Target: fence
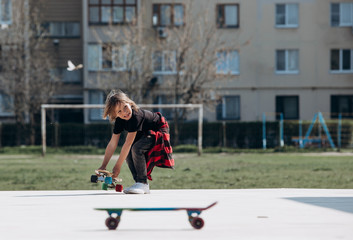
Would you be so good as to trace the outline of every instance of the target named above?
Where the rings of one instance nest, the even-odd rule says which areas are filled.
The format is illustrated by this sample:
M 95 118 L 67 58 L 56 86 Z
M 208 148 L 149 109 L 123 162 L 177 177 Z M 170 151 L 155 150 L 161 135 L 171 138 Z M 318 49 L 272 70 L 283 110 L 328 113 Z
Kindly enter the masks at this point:
M 46 151 L 47 142 L 46 137 L 47 137 L 46 128 L 46 110 L 49 109 L 103 109 L 105 105 L 97 104 L 74 104 L 76 105 L 70 104 L 41 104 L 41 122 L 42 154 L 45 155 Z M 203 104 L 139 104 L 140 107 L 145 108 L 171 109 L 178 109 L 182 108 L 191 109 L 198 109 L 198 131 L 197 135 L 198 149 L 198 154 L 201 155 L 202 149 L 202 139 L 203 109 Z
M 255 122 L 203 122 L 202 147 L 208 147 L 223 146 L 233 148 L 263 148 L 263 121 Z M 109 141 L 112 131 L 112 125 L 108 123 L 80 124 L 78 123 L 51 123 L 46 126 L 47 135 L 46 140 L 47 145 L 53 147 L 88 145 L 104 148 Z M 334 144 L 339 147 L 339 140 L 342 148 L 353 148 L 353 120 L 348 120 L 344 119 L 341 123 L 341 129 L 339 134 L 338 127 L 339 120 L 327 120 L 326 124 Z M 25 129 L 19 130 L 15 124 L 2 124 L 0 128 L 1 142 L 2 146 L 15 146 L 18 135 L 22 140 L 21 144 L 28 144 L 29 132 Z M 298 139 L 300 130 L 300 125 L 298 120 L 283 120 L 283 142 L 284 146 L 295 146 L 300 147 L 296 139 Z M 186 122 L 180 124 L 179 144 L 191 144 L 197 146 L 198 142 L 198 121 Z M 266 121 L 266 148 L 272 148 L 281 147 L 280 121 Z M 315 125 L 312 129 L 310 136 L 313 139 L 320 139 L 321 135 L 321 142 L 315 142 L 309 143 L 304 147 L 318 147 L 331 148 L 325 137 L 325 133 L 320 129 L 319 125 Z M 41 126 L 38 124 L 36 127 L 35 145 L 41 145 Z M 302 121 L 301 125 L 303 137 L 311 125 L 311 121 Z M 174 123 L 169 120 L 171 135 L 173 135 L 174 129 Z M 172 145 L 175 145 L 172 137 Z

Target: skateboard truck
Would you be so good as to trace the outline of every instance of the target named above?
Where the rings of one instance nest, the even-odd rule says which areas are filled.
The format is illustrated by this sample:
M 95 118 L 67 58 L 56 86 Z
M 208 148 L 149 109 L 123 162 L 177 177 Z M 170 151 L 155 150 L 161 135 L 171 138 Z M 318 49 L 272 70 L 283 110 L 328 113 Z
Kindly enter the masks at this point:
M 94 183 L 102 182 L 102 190 L 108 190 L 108 188 L 112 188 L 114 189 L 118 192 L 122 192 L 123 188 L 124 187 L 120 184 L 117 183 L 123 181 L 120 179 L 113 179 L 112 177 L 112 173 L 106 170 L 95 170 L 96 175 L 91 175 L 91 182 Z
M 215 202 L 210 205 L 204 208 L 95 208 L 95 210 L 105 211 L 108 213 L 109 217 L 106 219 L 105 224 L 108 228 L 110 230 L 114 230 L 118 227 L 123 210 L 136 211 L 167 211 L 186 210 L 188 215 L 190 224 L 196 229 L 200 229 L 203 228 L 204 224 L 204 220 L 198 216 L 202 213 L 201 212 L 210 208 L 217 204 L 217 202 Z

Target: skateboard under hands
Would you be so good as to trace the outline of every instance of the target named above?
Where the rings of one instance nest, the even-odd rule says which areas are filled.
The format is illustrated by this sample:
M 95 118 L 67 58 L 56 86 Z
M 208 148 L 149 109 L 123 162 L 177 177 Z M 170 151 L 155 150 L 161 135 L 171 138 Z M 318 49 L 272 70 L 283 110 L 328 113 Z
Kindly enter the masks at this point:
M 91 182 L 94 183 L 102 182 L 102 188 L 103 190 L 107 190 L 110 188 L 114 189 L 118 192 L 122 192 L 123 188 L 124 187 L 120 184 L 117 183 L 123 181 L 120 179 L 113 179 L 112 177 L 112 173 L 106 170 L 95 170 L 95 172 L 96 174 L 91 176 Z
M 202 213 L 201 212 L 210 208 L 217 204 L 217 202 L 215 202 L 210 205 L 206 207 L 202 208 L 95 208 L 95 210 L 106 211 L 109 215 L 110 216 L 106 219 L 105 223 L 109 230 L 115 230 L 118 226 L 123 210 L 134 211 L 171 211 L 186 210 L 190 224 L 196 229 L 201 229 L 204 225 L 204 220 L 198 216 Z

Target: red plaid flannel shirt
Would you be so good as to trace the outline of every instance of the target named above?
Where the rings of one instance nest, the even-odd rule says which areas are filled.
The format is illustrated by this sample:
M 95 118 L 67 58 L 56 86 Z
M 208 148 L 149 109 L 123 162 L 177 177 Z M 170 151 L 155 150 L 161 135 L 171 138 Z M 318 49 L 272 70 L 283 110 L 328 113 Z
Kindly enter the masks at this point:
M 149 180 L 152 180 L 151 173 L 155 166 L 163 168 L 174 168 L 174 160 L 172 157 L 172 148 L 170 142 L 169 126 L 165 118 L 159 113 L 158 113 L 161 117 L 161 123 L 162 125 L 158 131 L 150 131 L 150 134 L 155 137 L 155 144 L 151 150 L 147 154 L 147 164 L 146 162 L 147 170 L 147 176 Z

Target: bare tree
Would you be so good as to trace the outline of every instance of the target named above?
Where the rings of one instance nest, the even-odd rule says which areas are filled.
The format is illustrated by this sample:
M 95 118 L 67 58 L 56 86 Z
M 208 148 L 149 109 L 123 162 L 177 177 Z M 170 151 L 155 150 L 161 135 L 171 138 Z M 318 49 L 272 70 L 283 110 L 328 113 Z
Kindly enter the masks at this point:
M 178 104 L 201 103 L 213 108 L 219 99 L 215 94 L 216 83 L 219 78 L 217 71 L 217 64 L 224 60 L 218 53 L 222 51 L 230 51 L 238 49 L 241 45 L 245 45 L 249 42 L 239 44 L 236 34 L 231 42 L 226 42 L 220 31 L 217 31 L 217 26 L 214 19 L 210 19 L 208 9 L 213 9 L 209 7 L 203 7 L 201 11 L 193 6 L 193 1 L 187 1 L 185 18 L 185 25 L 180 28 L 170 28 L 166 29 L 168 38 L 160 38 L 159 44 L 159 48 L 172 50 L 175 52 L 174 67 L 177 72 L 173 75 L 169 76 L 165 84 L 166 88 L 171 90 L 172 103 Z M 189 109 L 174 109 L 173 119 L 174 123 L 174 143 L 178 144 L 180 130 L 180 126 L 179 122 L 185 119 Z M 235 77 L 229 74 L 222 74 L 222 82 L 229 81 Z
M 138 103 L 145 103 L 149 101 L 149 92 L 154 88 L 151 55 L 151 42 L 153 42 L 153 38 L 141 40 L 141 30 L 137 25 L 137 20 L 140 16 L 136 18 L 129 24 L 119 27 L 111 23 L 101 29 L 92 29 L 92 34 L 96 42 L 106 50 L 102 53 L 103 61 L 107 61 L 108 69 L 111 71 L 99 71 L 103 69 L 99 69 L 96 72 L 96 79 L 94 79 L 98 84 L 97 86 L 107 91 L 111 88 L 117 88 L 122 89 L 127 92 L 132 99 Z
M 235 36 L 232 42 L 226 42 L 220 33 L 214 20 L 209 17 L 208 9 L 213 9 L 203 2 L 203 8 L 200 10 L 193 6 L 193 1 L 188 0 L 183 1 L 186 13 L 177 21 L 185 23 L 177 27 L 163 27 L 164 34 L 158 34 L 158 23 L 154 29 L 146 23 L 141 23 L 137 26 L 133 25 L 120 28 L 106 28 L 103 35 L 108 36 L 108 39 L 112 39 L 116 40 L 114 44 L 118 43 L 130 49 L 139 49 L 139 51 L 130 51 L 129 61 L 125 74 L 120 74 L 115 76 L 111 76 L 111 80 L 126 90 L 135 97 L 136 102 L 153 102 L 153 97 L 163 93 L 170 98 L 171 103 L 178 104 L 201 103 L 214 106 L 217 100 L 216 96 L 212 97 L 215 91 L 215 80 L 220 78 L 217 75 L 217 62 L 221 60 L 217 53 L 221 51 L 233 50 L 239 48 L 241 44 L 238 43 Z M 184 108 L 182 109 L 175 109 L 173 112 L 174 132 L 174 143 L 178 144 L 180 126 L 179 122 L 184 120 L 189 110 Z M 172 74 L 165 75 L 156 73 L 159 64 L 165 64 Z M 222 81 L 227 81 L 235 77 L 228 74 L 222 74 Z M 163 63 L 159 63 L 158 54 L 163 54 L 166 53 L 166 58 Z M 143 19 L 143 11 L 138 18 Z
M 35 125 L 37 122 L 35 117 L 40 111 L 41 104 L 47 102 L 53 94 L 60 81 L 51 76 L 50 71 L 52 67 L 52 59 L 46 48 L 46 40 L 40 29 L 38 32 L 38 27 L 40 27 L 39 5 L 40 1 L 35 2 L 36 5 L 30 5 L 31 1 L 27 0 L 23 1 L 19 0 L 14 0 L 11 7 L 15 9 L 12 13 L 12 23 L 2 34 L 0 41 L 2 48 L 2 58 L 3 60 L 2 71 L 0 75 L 0 81 L 3 91 L 12 98 L 15 120 L 18 128 L 17 139 L 17 144 L 23 143 L 23 131 L 25 131 L 25 125 L 29 123 L 30 137 L 24 143 L 33 145 L 35 142 Z

